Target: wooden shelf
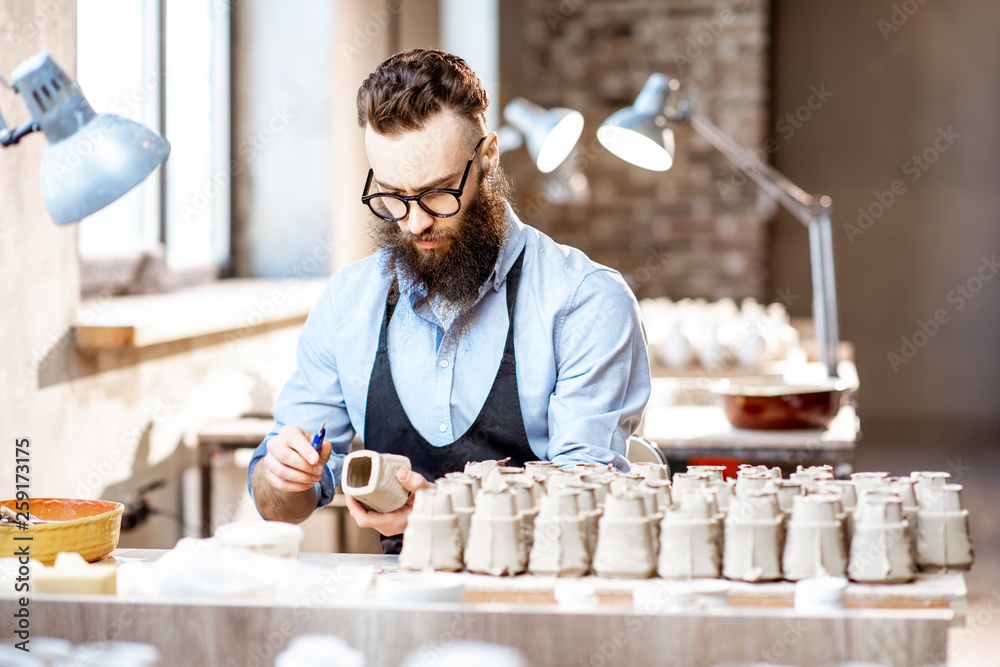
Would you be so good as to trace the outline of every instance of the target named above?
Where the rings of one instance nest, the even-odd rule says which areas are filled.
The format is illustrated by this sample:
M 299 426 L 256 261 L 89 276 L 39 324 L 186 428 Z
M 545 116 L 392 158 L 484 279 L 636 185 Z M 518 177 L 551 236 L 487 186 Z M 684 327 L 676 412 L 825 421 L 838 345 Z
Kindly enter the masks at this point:
M 113 348 L 141 348 L 164 343 L 229 332 L 248 334 L 261 327 L 273 324 L 303 322 L 325 287 L 327 279 L 304 280 L 231 279 L 163 294 L 125 296 L 86 301 L 79 306 L 75 325 L 77 347 L 85 351 Z

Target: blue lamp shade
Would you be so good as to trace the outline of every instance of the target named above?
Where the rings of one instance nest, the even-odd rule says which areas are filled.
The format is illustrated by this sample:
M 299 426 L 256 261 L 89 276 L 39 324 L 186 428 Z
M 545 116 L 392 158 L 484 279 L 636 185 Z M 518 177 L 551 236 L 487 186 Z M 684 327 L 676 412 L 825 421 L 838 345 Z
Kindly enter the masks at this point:
M 550 173 L 562 163 L 574 148 L 582 132 L 584 124 L 583 116 L 578 111 L 560 107 L 545 109 L 523 98 L 515 98 L 504 108 L 504 119 L 524 136 L 527 150 L 541 173 Z
M 51 59 L 47 52 L 42 52 L 21 64 L 13 73 L 15 87 L 21 95 L 33 118 L 50 143 L 43 156 L 41 167 L 41 191 L 52 221 L 61 225 L 76 222 L 115 201 L 136 186 L 167 158 L 171 147 L 166 140 L 139 123 L 111 114 L 96 114 L 78 87 Z
M 660 74 L 654 74 L 647 81 L 632 107 L 622 108 L 607 118 L 597 130 L 597 138 L 605 148 L 618 157 L 637 166 L 656 171 L 665 171 L 672 166 L 675 150 L 674 137 L 664 113 L 670 92 L 670 81 Z

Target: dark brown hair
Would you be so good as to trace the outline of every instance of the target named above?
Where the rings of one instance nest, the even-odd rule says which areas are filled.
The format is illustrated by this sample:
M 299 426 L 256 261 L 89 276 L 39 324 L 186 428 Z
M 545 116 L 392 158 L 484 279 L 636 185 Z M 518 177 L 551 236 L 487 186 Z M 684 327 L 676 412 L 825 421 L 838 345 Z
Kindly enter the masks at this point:
M 412 49 L 394 55 L 380 64 L 363 82 L 357 94 L 358 123 L 363 128 L 370 125 L 377 134 L 392 136 L 408 131 L 420 130 L 431 117 L 443 110 L 450 110 L 478 127 L 485 126 L 485 112 L 489 104 L 488 96 L 478 77 L 463 59 L 455 55 L 432 49 Z

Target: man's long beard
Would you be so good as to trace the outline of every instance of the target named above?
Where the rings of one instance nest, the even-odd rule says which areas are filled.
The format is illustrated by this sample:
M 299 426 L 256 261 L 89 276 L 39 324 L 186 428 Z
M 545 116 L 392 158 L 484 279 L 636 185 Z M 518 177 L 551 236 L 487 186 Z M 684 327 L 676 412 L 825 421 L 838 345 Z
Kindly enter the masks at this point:
M 397 272 L 411 282 L 426 287 L 428 299 L 440 295 L 452 306 L 463 312 L 477 298 L 479 288 L 489 276 L 495 265 L 499 251 L 507 236 L 505 202 L 508 185 L 505 177 L 498 169 L 493 177 L 487 178 L 481 174 L 476 195 L 458 214 L 463 217 L 458 225 L 448 230 L 431 230 L 419 235 L 414 235 L 394 222 L 387 222 L 373 216 L 371 234 L 377 247 L 388 251 L 386 269 L 391 275 Z M 420 250 L 415 241 L 431 241 L 448 239 L 445 249 Z M 419 204 L 411 201 L 411 210 Z

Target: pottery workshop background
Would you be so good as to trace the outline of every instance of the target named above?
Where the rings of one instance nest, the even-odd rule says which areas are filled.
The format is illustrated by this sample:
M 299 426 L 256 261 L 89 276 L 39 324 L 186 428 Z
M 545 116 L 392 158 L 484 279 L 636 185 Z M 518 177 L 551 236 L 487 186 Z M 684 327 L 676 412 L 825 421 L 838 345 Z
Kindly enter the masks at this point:
M 577 170 L 542 178 L 520 150 L 503 155 L 503 165 L 515 181 L 518 207 L 528 222 L 623 272 L 639 297 L 746 296 L 785 303 L 794 315 L 812 311 L 806 231 L 768 202 L 721 157 L 689 132 L 677 131 L 679 164 L 668 174 L 648 173 L 616 160 L 597 147 L 593 131 L 609 113 L 630 102 L 650 73 L 657 71 L 699 82 L 701 109 L 748 146 L 770 148 L 770 160 L 806 191 L 832 195 L 842 337 L 854 343 L 862 387 L 858 401 L 866 448 L 889 440 L 931 443 L 981 442 L 984 458 L 1000 438 L 1000 289 L 995 258 L 1000 251 L 1000 128 L 995 121 L 1000 111 L 1000 49 L 991 32 L 1000 17 L 1000 6 L 972 2 L 922 3 L 915 12 L 896 15 L 892 3 L 849 1 L 839 3 L 567 0 L 505 0 L 496 4 L 405 0 L 400 3 L 247 0 L 231 5 L 232 133 L 236 144 L 280 126 L 256 151 L 236 153 L 231 183 L 215 196 L 232 198 L 231 255 L 225 267 L 233 276 L 284 280 L 285 297 L 370 251 L 356 194 L 368 165 L 354 117 L 353 91 L 372 67 L 398 48 L 451 44 L 442 16 L 456 16 L 467 40 L 495 45 L 496 114 L 514 96 L 580 109 L 588 123 L 571 164 Z M 31 137 L 0 154 L 0 325 L 0 419 L 6 439 L 29 437 L 36 443 L 32 484 L 36 495 L 123 498 L 154 479 L 168 480 L 149 500 L 161 508 L 182 511 L 181 474 L 193 464 L 191 434 L 201 422 L 240 414 L 288 378 L 299 325 L 249 326 L 235 340 L 209 335 L 137 351 L 82 354 L 73 343 L 82 300 L 76 227 L 56 228 L 42 205 L 36 173 L 45 142 Z M 24 59 L 46 48 L 71 76 L 76 72 L 77 11 L 73 0 L 0 4 L 0 72 L 6 77 Z M 170 547 L 182 532 L 176 521 L 158 517 L 126 536 L 129 546 Z M 24 104 L 8 89 L 0 86 L 0 109 L 11 126 L 26 121 Z M 90 292 L 107 297 L 123 288 L 113 277 Z M 496 12 L 494 21 L 462 21 L 463 12 Z M 13 460 L 0 459 L 3 480 L 13 479 Z M 552 189 L 568 183 L 581 188 L 559 194 Z

